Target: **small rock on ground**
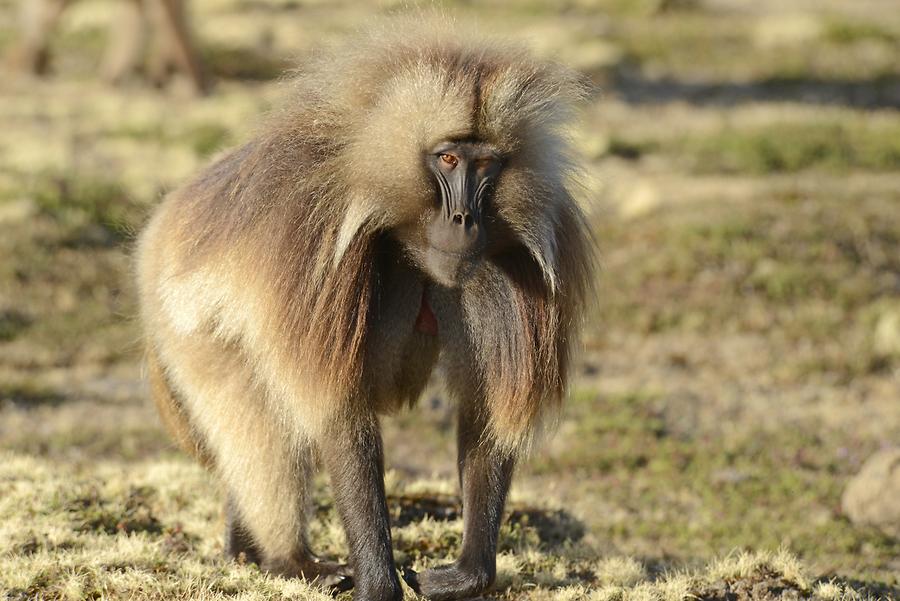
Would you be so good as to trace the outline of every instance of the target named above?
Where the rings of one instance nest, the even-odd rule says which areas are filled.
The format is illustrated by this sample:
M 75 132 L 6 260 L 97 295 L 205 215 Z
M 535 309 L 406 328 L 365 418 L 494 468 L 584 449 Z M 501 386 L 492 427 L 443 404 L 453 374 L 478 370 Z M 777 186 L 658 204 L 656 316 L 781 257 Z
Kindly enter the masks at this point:
M 875 526 L 889 536 L 900 538 L 900 447 L 879 450 L 867 460 L 858 474 L 848 484 L 842 497 L 842 508 L 845 515 L 855 524 Z

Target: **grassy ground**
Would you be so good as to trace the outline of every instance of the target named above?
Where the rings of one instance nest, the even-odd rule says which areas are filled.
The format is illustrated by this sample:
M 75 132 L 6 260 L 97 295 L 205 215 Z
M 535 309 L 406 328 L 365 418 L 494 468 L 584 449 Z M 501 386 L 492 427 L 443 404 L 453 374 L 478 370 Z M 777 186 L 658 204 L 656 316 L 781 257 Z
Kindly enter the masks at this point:
M 486 3 L 450 2 L 441 5 L 578 68 L 598 86 L 575 135 L 590 161 L 588 207 L 603 253 L 600 291 L 569 403 L 556 436 L 520 470 L 501 546 L 498 599 L 613 599 L 900 598 L 900 541 L 849 522 L 839 511 L 842 487 L 872 452 L 900 438 L 900 15 L 890 1 L 572 0 L 560 4 L 495 0 Z M 133 234 L 156 202 L 219 149 L 244 139 L 281 92 L 276 76 L 295 56 L 364 23 L 369 16 L 403 7 L 355 2 L 197 0 L 192 4 L 207 61 L 219 78 L 215 94 L 201 101 L 135 84 L 112 91 L 93 78 L 115 2 L 85 0 L 68 13 L 57 37 L 53 77 L 39 82 L 4 77 L 0 95 L 0 590 L 10 599 L 325 598 L 306 584 L 275 579 L 221 559 L 221 502 L 214 482 L 172 448 L 147 404 L 141 381 L 128 255 Z M 397 565 L 418 569 L 452 556 L 461 536 L 453 485 L 452 418 L 438 392 L 413 411 L 385 421 Z M 322 483 L 314 541 L 325 554 L 343 555 L 342 538 Z M 15 37 L 14 3 L 0 0 L 0 51 Z

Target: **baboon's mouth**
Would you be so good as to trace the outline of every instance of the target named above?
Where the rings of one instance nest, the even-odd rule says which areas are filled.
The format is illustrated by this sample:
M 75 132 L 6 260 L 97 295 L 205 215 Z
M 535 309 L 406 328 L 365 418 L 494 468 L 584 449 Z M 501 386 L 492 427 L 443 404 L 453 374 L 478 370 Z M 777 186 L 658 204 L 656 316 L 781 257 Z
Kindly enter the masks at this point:
M 415 329 L 422 333 L 433 336 L 437 336 L 438 332 L 438 325 L 437 320 L 428 302 L 426 295 L 426 291 L 423 289 L 419 313 L 416 318 L 415 325 Z

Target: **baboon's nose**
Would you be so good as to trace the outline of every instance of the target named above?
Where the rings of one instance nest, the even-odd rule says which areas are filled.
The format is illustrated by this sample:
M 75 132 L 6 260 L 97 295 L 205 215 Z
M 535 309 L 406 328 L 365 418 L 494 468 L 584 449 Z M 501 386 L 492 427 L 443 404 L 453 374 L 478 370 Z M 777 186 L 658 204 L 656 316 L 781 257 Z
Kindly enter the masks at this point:
M 430 233 L 431 243 L 437 248 L 445 252 L 463 255 L 467 255 L 478 250 L 478 245 L 480 241 L 480 226 L 473 214 L 466 209 L 459 209 L 433 224 Z
M 462 226 L 468 231 L 474 224 L 474 218 L 468 213 L 457 212 L 453 216 L 452 220 L 454 224 Z

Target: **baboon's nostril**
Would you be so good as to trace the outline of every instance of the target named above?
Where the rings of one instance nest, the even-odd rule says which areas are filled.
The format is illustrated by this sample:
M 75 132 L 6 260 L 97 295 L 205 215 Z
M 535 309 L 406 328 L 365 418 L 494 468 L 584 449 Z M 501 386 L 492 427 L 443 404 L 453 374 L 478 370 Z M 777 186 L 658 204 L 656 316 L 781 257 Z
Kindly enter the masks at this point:
M 455 224 L 459 225 L 463 224 L 464 218 L 462 214 L 461 213 L 457 213 L 455 214 L 454 214 L 452 219 Z M 466 220 L 468 221 L 469 216 L 466 216 Z
M 474 222 L 474 220 L 472 216 L 468 214 L 464 217 L 465 227 L 467 229 L 471 228 Z

